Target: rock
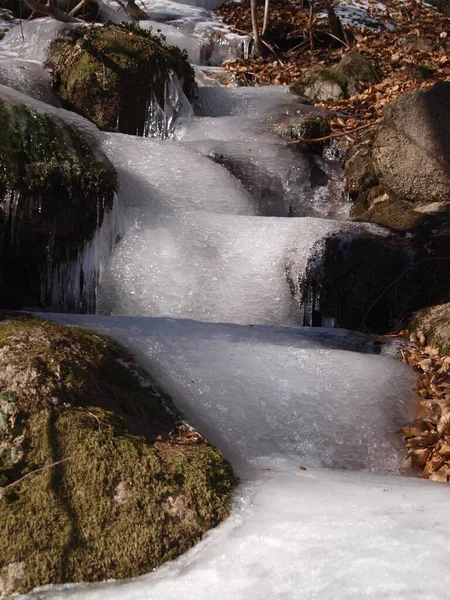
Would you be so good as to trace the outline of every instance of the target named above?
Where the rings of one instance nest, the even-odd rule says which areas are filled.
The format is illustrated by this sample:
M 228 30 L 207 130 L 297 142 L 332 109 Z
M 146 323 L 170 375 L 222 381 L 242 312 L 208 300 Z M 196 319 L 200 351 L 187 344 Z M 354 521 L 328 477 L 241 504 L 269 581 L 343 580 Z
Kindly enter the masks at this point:
M 147 108 L 153 92 L 160 106 L 164 106 L 164 89 L 172 72 L 181 80 L 185 95 L 191 100 L 195 89 L 194 72 L 188 62 L 186 53 L 177 47 L 165 44 L 160 37 L 132 25 L 124 23 L 120 26 L 107 25 L 73 29 L 69 35 L 52 43 L 50 49 L 50 57 L 47 64 L 52 70 L 52 85 L 68 108 L 75 110 L 92 121 L 100 128 L 107 131 L 118 131 L 130 134 L 142 134 L 147 113 Z
M 292 141 L 299 140 L 308 140 L 320 138 L 328 136 L 331 132 L 330 121 L 328 117 L 324 115 L 312 114 L 307 114 L 300 117 L 285 117 L 274 124 L 273 129 L 274 133 L 285 139 Z M 314 152 L 321 153 L 323 150 L 325 142 L 314 142 L 303 145 Z
M 332 103 L 347 97 L 348 80 L 342 75 L 332 69 L 319 67 L 316 67 L 311 69 L 293 83 L 290 88 L 292 92 L 302 98 L 306 98 L 316 103 L 322 102 L 327 103 Z
M 446 355 L 450 354 L 450 303 L 446 303 L 426 308 L 416 313 L 412 318 L 408 326 L 409 330 L 417 335 L 421 332 L 426 339 L 426 343 L 430 346 L 439 348 L 442 354 Z
M 429 53 L 433 52 L 436 48 L 436 44 L 434 40 L 429 38 L 418 37 L 403 39 L 403 45 L 406 51 L 412 53 Z
M 399 96 L 384 112 L 384 120 L 376 132 L 373 145 L 373 165 L 382 189 L 390 195 L 408 202 L 423 203 L 450 201 L 450 83 L 440 82 L 431 87 Z
M 395 235 L 385 237 L 367 232 L 351 234 L 337 234 L 320 241 L 317 248 L 311 251 L 307 267 L 300 280 L 296 279 L 295 270 L 286 269 L 287 277 L 294 295 L 299 301 L 301 307 L 305 314 L 303 325 L 310 326 L 322 326 L 332 321 L 335 326 L 357 331 L 383 333 L 389 331 L 397 320 L 403 316 L 404 311 L 417 309 L 423 299 L 420 294 L 413 295 L 422 273 L 412 268 L 414 258 L 420 260 L 421 254 L 414 255 L 414 251 L 406 239 Z M 322 257 L 318 264 L 317 255 Z
M 355 89 L 353 91 L 361 91 L 362 88 L 380 81 L 380 78 L 373 64 L 359 52 L 349 52 L 343 56 L 343 57 L 337 66 L 336 71 L 348 80 L 350 87 Z
M 0 98 L 0 118 L 3 128 L 0 143 L 0 307 L 15 307 L 26 305 L 50 304 L 52 268 L 77 256 L 80 249 L 91 237 L 103 219 L 104 211 L 112 206 L 116 182 L 116 173 L 104 155 L 97 150 L 93 151 L 77 131 L 59 119 Z
M 199 541 L 204 533 L 228 516 L 230 499 L 236 480 L 230 465 L 214 447 L 187 426 L 177 426 L 178 415 L 170 400 L 124 350 L 111 341 L 78 329 L 59 326 L 32 317 L 3 316 L 0 326 L 0 413 L 5 400 L 14 406 L 0 432 L 1 446 L 16 446 L 23 454 L 14 462 L 0 454 L 0 485 L 3 489 L 0 499 L 0 593 L 24 593 L 37 586 L 56 583 L 127 578 L 150 572 L 164 562 L 175 558 Z

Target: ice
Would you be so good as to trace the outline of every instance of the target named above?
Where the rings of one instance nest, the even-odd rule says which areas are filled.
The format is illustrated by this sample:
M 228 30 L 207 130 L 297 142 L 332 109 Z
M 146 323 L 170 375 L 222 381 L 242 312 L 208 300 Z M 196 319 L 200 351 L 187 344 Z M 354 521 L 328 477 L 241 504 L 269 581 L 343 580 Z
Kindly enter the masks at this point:
M 4 58 L 0 52 L 0 84 L 10 87 L 22 93 L 30 96 L 45 103 L 59 106 L 59 102 L 57 98 L 50 88 L 50 82 L 48 72 L 42 67 L 34 62 L 24 61 L 16 59 Z
M 321 113 L 320 109 L 314 107 L 301 104 L 295 95 L 291 94 L 286 87 L 278 86 L 263 86 L 254 88 L 247 87 L 233 88 L 203 88 L 199 89 L 198 97 L 195 104 L 197 116 L 206 117 L 217 117 L 234 116 L 242 118 L 246 117 L 251 118 L 272 117 L 282 115 L 296 115 L 308 113 Z
M 304 273 L 312 250 L 321 252 L 317 242 L 332 234 L 351 235 L 366 231 L 368 226 L 347 225 L 332 220 L 249 217 L 230 215 L 216 215 L 198 212 L 169 215 L 135 224 L 124 237 L 116 249 L 100 289 L 99 309 L 105 313 L 193 318 L 204 321 L 222 321 L 236 323 L 256 323 L 301 324 L 303 319 L 299 300 L 293 294 L 286 275 L 294 271 L 296 281 Z
M 393 432 L 410 417 L 409 406 L 415 376 L 408 368 L 390 356 L 367 354 L 374 351 L 370 338 L 340 330 L 309 329 L 268 326 L 244 326 L 159 318 L 52 315 L 60 322 L 93 328 L 116 338 L 127 346 L 171 396 L 186 418 L 222 450 L 242 476 L 257 472 L 259 467 L 278 469 L 301 465 L 308 467 L 331 467 L 337 469 L 364 469 L 386 473 L 399 472 L 401 440 Z
M 128 581 L 50 587 L 18 598 L 37 600 L 176 600 L 183 598 L 230 600 L 344 600 L 446 600 L 450 581 L 447 567 L 450 510 L 448 504 L 448 490 L 441 484 L 395 477 L 308 470 L 295 473 L 266 473 L 253 483 L 241 487 L 231 519 L 207 535 L 204 540 L 187 554 L 152 574 Z
M 21 26 L 17 25 L 8 32 L 0 43 L 0 55 L 41 63 L 45 61 L 50 43 L 65 31 L 69 31 L 73 27 L 78 25 L 62 23 L 50 18 L 42 18 L 29 21 L 22 21 Z
M 139 22 L 140 26 L 145 29 L 151 28 L 154 32 L 164 36 L 168 44 L 175 45 L 187 51 L 190 62 L 197 65 L 220 65 L 227 61 L 248 57 L 251 36 L 247 35 L 240 35 L 231 32 L 231 28 L 210 12 L 217 4 L 208 0 L 190 5 L 173 2 L 169 0 L 143 0 L 139 5 L 147 14 L 149 18 Z M 103 0 L 100 7 L 100 15 L 103 20 L 118 23 L 122 21 L 132 21 L 131 17 L 113 0 Z
M 118 172 L 120 188 L 119 194 L 123 202 L 130 210 L 130 218 L 149 221 L 162 214 L 193 210 L 206 210 L 213 212 L 239 214 L 255 214 L 254 202 L 250 195 L 238 181 L 219 165 L 203 157 L 198 153 L 169 140 L 164 141 L 140 138 L 119 134 L 104 134 L 102 148 L 112 161 Z

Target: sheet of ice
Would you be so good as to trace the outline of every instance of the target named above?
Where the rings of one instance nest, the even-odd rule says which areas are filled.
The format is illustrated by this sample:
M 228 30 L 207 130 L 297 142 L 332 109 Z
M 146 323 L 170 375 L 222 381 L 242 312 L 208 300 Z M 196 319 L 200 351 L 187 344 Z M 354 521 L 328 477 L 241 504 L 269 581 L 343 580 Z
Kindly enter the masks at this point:
M 448 569 L 448 541 L 450 534 L 450 512 L 447 488 L 442 484 L 389 476 L 310 470 L 305 472 L 267 473 L 259 476 L 258 481 L 240 487 L 232 517 L 217 529 L 209 533 L 202 542 L 181 558 L 146 576 L 128 581 L 50 587 L 18 598 L 33 600 L 179 600 L 184 597 L 205 600 L 348 600 L 447 600 L 450 581 Z
M 200 88 L 198 92 L 198 97 L 195 103 L 195 115 L 202 117 L 219 117 L 234 116 L 252 118 L 267 118 L 284 115 L 291 115 L 311 113 L 324 113 L 319 109 L 308 105 L 304 105 L 299 102 L 295 95 L 291 94 L 286 87 L 278 86 L 262 86 L 254 88 L 247 87 L 229 88 L 212 88 L 208 87 Z
M 381 472 L 397 472 L 400 465 L 398 447 L 401 441 L 393 432 L 410 418 L 409 405 L 415 376 L 408 368 L 390 356 L 367 354 L 372 348 L 364 336 L 335 330 L 210 324 L 183 320 L 148 318 L 52 315 L 53 320 L 85 326 L 107 333 L 125 344 L 172 397 L 187 419 L 223 451 L 241 475 L 249 476 L 261 467 L 278 469 L 295 466 L 364 469 Z
M 21 26 L 17 25 L 10 30 L 0 42 L 0 54 L 10 57 L 24 60 L 33 61 L 41 63 L 45 61 L 49 44 L 63 32 L 77 25 L 71 24 L 65 24 L 50 18 L 45 18 L 41 19 L 34 19 L 30 21 L 23 21 Z
M 295 280 L 301 279 L 311 256 L 311 251 L 320 252 L 319 241 L 332 234 L 344 236 L 367 231 L 380 231 L 369 226 L 318 219 L 308 219 L 231 216 L 199 212 L 185 212 L 142 220 L 132 227 L 117 246 L 108 268 L 104 273 L 99 292 L 98 310 L 107 314 L 181 317 L 213 322 L 295 324 L 301 324 L 303 320 L 299 299 L 293 295 L 285 271 L 295 272 Z
M 26 61 L 10 58 L 6 58 L 0 51 L 0 84 L 10 87 L 20 92 L 43 102 L 56 106 L 60 105 L 56 95 L 51 91 L 49 76 L 48 72 L 40 65 L 33 62 Z
M 111 160 L 119 173 L 120 196 L 123 202 L 130 210 L 130 219 L 151 222 L 160 215 L 187 210 L 205 210 L 216 213 L 230 213 L 240 215 L 255 215 L 255 202 L 239 181 L 232 176 L 222 167 L 203 157 L 199 153 L 168 140 L 164 141 L 140 138 L 119 134 L 103 134 L 103 150 Z

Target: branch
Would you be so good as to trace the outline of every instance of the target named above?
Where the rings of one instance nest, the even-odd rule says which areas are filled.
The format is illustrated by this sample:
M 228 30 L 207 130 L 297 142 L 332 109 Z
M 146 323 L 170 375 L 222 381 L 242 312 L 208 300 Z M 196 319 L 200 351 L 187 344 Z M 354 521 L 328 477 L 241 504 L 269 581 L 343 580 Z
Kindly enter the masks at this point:
M 67 461 L 73 457 L 69 457 L 64 459 L 63 459 L 44 466 L 34 470 L 28 473 L 22 477 L 15 481 L 1 488 L 0 489 L 0 493 L 2 493 L 6 490 L 18 484 L 27 478 L 37 473 L 47 469 L 51 468 Z
M 367 128 L 371 127 L 377 123 L 370 123 L 354 128 L 354 129 L 336 133 L 333 133 L 329 135 L 318 138 L 310 139 L 303 139 L 287 142 L 287 146 L 304 143 L 314 143 L 319 142 L 326 141 L 330 139 L 341 137 L 352 134 L 352 133 L 363 130 Z
M 37 13 L 52 17 L 53 18 L 58 21 L 66 23 L 82 23 L 85 21 L 70 16 L 66 13 L 60 10 L 49 5 L 45 5 L 41 4 L 38 0 L 23 0 L 28 7 L 33 11 Z
M 263 23 L 262 32 L 262 36 L 264 36 L 267 28 L 268 22 L 269 10 L 269 6 L 270 0 L 265 0 L 264 13 Z
M 136 5 L 134 0 L 128 0 L 126 5 L 120 0 L 115 0 L 124 11 L 133 19 L 137 21 L 142 20 L 148 19 L 147 13 L 145 12 Z
M 69 17 L 73 17 L 85 6 L 86 0 L 82 0 L 68 13 Z

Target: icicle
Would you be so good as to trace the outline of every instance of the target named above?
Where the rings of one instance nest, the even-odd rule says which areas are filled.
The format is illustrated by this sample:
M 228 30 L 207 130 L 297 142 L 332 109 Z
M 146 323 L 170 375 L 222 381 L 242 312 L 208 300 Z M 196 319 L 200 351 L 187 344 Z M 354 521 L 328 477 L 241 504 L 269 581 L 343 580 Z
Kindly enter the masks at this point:
M 159 103 L 153 90 L 147 106 L 147 113 L 144 125 L 144 137 L 158 138 L 163 139 L 175 137 L 175 129 L 181 125 L 184 121 L 191 118 L 193 114 L 193 110 L 191 105 L 184 93 L 181 82 L 175 74 L 170 74 L 165 83 L 164 90 L 164 103 L 162 108 Z
M 110 255 L 118 237 L 122 234 L 123 224 L 118 200 L 115 196 L 112 209 L 104 214 L 103 223 L 97 230 L 91 240 L 87 242 L 83 248 L 79 250 L 77 258 L 71 261 L 67 260 L 53 268 L 51 297 L 53 310 L 60 310 L 64 312 L 95 313 L 98 287 L 103 268 Z

